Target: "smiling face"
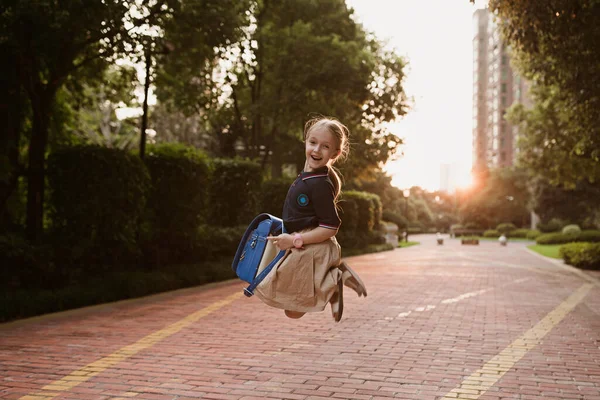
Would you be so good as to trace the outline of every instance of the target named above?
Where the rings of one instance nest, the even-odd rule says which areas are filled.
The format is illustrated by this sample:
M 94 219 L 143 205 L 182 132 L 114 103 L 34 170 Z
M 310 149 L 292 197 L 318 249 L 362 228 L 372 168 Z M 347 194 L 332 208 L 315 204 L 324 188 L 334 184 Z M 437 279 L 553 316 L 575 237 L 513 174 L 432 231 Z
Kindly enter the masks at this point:
M 306 140 L 305 147 L 306 162 L 305 169 L 306 172 L 312 172 L 317 169 L 329 165 L 339 154 L 339 144 L 335 135 L 330 132 L 327 128 L 320 126 L 311 129 Z

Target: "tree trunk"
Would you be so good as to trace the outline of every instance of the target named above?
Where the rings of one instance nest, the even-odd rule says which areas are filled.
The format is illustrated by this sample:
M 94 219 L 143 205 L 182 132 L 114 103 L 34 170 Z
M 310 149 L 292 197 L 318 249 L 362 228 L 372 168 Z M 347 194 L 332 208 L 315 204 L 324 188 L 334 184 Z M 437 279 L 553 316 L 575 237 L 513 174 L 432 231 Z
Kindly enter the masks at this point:
M 26 231 L 28 239 L 33 242 L 39 242 L 43 233 L 43 213 L 45 185 L 45 155 L 48 139 L 48 133 L 51 104 L 54 96 L 45 91 L 40 90 L 36 97 L 31 99 L 33 115 L 32 129 L 29 147 L 28 181 Z
M 22 99 L 20 98 L 17 85 L 17 90 L 10 90 L 6 92 L 13 98 L 4 98 L 0 107 L 0 122 L 4 128 L 5 133 L 0 139 L 0 157 L 5 160 L 6 164 L 1 168 L 6 171 L 4 176 L 0 177 L 0 223 L 3 228 L 12 223 L 9 219 L 7 205 L 8 200 L 17 187 L 18 179 L 21 173 L 21 167 L 19 164 L 19 145 L 22 122 Z
M 150 49 L 147 49 L 145 56 L 146 70 L 146 74 L 144 88 L 144 93 L 143 110 L 141 126 L 140 147 L 140 158 L 144 159 L 145 155 L 146 133 L 147 128 L 148 112 L 148 95 L 151 78 L 150 80 L 151 53 Z

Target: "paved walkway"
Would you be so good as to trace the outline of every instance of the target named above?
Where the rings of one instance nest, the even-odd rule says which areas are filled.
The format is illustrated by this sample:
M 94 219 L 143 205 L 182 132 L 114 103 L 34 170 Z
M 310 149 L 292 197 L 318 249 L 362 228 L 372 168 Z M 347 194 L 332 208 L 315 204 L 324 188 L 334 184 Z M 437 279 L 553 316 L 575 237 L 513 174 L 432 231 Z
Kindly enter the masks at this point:
M 457 240 L 447 240 L 443 246 L 436 246 L 433 236 L 420 236 L 421 245 L 389 252 L 354 257 L 347 259 L 367 284 L 369 295 L 365 300 L 346 290 L 344 319 L 334 324 L 329 310 L 297 320 L 286 319 L 282 311 L 264 306 L 259 299 L 242 297 L 242 282 L 231 282 L 207 288 L 196 288 L 129 302 L 113 304 L 0 326 L 0 399 L 125 399 L 369 399 L 600 399 L 600 285 L 526 251 L 523 244 L 511 243 L 505 248 L 493 242 L 484 242 L 479 246 L 461 246 Z

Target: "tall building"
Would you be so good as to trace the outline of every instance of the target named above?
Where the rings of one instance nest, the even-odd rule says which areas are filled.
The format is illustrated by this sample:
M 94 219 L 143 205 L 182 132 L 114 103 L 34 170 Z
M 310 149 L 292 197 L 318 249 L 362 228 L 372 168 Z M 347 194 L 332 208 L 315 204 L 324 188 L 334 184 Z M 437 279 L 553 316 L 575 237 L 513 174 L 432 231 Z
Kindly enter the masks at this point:
M 497 25 L 492 16 L 487 9 L 479 9 L 474 12 L 473 17 L 474 28 L 473 51 L 473 171 L 479 172 L 489 169 L 506 167 L 514 164 L 517 151 L 517 142 L 518 130 L 506 121 L 504 117 L 507 109 L 515 102 L 530 104 L 527 94 L 528 84 L 511 68 L 509 49 L 502 39 Z

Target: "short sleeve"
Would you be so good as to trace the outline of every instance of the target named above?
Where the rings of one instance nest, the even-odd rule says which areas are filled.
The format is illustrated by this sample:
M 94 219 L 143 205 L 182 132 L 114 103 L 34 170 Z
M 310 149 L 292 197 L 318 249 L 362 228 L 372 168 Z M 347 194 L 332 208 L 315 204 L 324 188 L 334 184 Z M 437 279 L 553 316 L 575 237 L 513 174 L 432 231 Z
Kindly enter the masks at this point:
M 311 179 L 308 181 L 311 189 L 311 198 L 319 227 L 335 230 L 339 229 L 341 222 L 335 206 L 334 193 L 334 187 L 328 179 L 320 178 L 318 179 Z

